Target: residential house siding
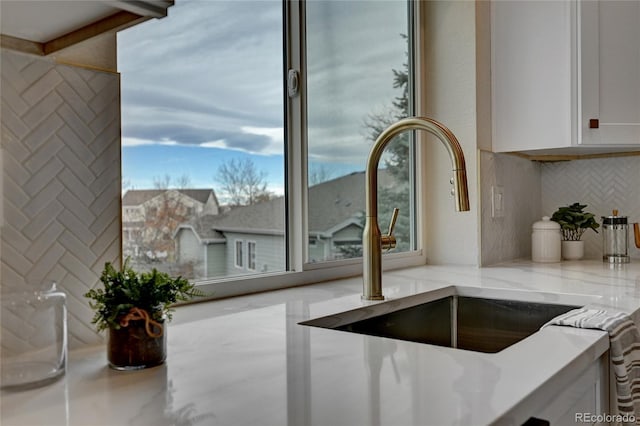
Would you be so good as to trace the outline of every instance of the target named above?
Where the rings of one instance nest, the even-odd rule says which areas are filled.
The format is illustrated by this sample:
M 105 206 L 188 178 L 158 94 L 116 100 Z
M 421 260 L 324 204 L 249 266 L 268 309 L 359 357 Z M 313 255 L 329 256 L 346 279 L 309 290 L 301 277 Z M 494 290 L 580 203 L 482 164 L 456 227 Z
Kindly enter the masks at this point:
M 225 235 L 227 239 L 226 250 L 226 259 L 227 275 L 234 275 L 280 271 L 285 270 L 285 244 L 283 235 L 269 235 L 249 234 L 230 232 L 226 232 Z M 248 255 L 249 251 L 247 245 L 248 241 L 255 242 L 256 251 L 255 262 L 256 267 L 254 271 L 248 269 Z M 243 268 L 238 268 L 235 264 L 235 241 L 243 241 Z
M 227 275 L 227 244 L 223 243 L 216 243 L 214 244 L 210 244 L 206 246 L 206 278 L 210 278 L 223 277 Z
M 195 234 L 191 231 L 183 228 L 177 235 L 176 241 L 177 245 L 177 255 L 181 263 L 186 265 L 188 264 L 193 270 L 193 276 L 203 276 L 205 272 L 205 246 L 202 245 Z

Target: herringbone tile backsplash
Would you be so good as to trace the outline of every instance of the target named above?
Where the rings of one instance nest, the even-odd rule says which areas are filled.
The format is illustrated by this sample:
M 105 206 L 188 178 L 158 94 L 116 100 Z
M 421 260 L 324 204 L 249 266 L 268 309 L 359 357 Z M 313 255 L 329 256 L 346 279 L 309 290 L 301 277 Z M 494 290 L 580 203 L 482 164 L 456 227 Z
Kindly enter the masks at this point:
M 640 222 L 640 156 L 596 159 L 554 163 L 545 163 L 541 165 L 542 204 L 542 214 L 551 215 L 558 207 L 568 205 L 574 202 L 578 202 L 589 205 L 585 210 L 596 214 L 598 222 L 601 223 L 601 216 L 609 216 L 613 209 L 618 209 L 620 215 L 628 216 L 630 223 Z M 585 257 L 592 258 L 602 258 L 602 234 L 589 231 L 582 237 L 585 242 Z M 630 240 L 629 249 L 630 255 L 635 258 L 640 258 L 640 252 Z
M 481 152 L 481 162 L 482 230 L 481 234 L 482 264 L 489 265 L 518 258 L 531 258 L 531 225 L 543 216 L 551 216 L 558 207 L 578 202 L 588 205 L 586 210 L 595 214 L 599 224 L 602 216 L 611 214 L 612 209 L 618 209 L 621 215 L 627 215 L 630 223 L 640 222 L 640 156 L 579 160 L 549 163 L 537 163 L 509 155 Z M 602 259 L 602 234 L 587 231 L 584 235 L 586 259 Z M 491 188 L 494 184 L 503 186 L 505 217 L 491 218 Z M 632 258 L 640 258 L 640 250 L 636 249 L 630 231 L 629 254 Z
M 120 239 L 120 92 L 118 75 L 56 64 L 48 60 L 2 50 L 1 75 L 2 188 L 1 285 L 3 295 L 15 289 L 35 288 L 54 279 L 67 295 L 70 346 L 75 347 L 100 341 L 90 322 L 93 314 L 83 294 L 99 282 L 99 275 L 106 261 L 119 263 Z M 3 346 L 11 343 L 3 338 Z

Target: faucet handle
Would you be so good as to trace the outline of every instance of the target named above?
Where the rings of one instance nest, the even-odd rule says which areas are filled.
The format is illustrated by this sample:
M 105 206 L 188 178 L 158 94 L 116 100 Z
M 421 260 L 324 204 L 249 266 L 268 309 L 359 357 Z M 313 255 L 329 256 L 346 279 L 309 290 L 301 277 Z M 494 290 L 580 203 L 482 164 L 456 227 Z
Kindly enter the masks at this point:
M 392 213 L 388 231 L 386 235 L 381 235 L 381 248 L 384 250 L 388 250 L 392 249 L 396 247 L 396 239 L 393 233 L 398 216 L 399 212 L 399 208 L 394 208 Z
M 395 226 L 399 213 L 399 208 L 394 208 L 392 212 L 391 218 L 388 230 L 387 235 L 391 236 L 393 233 Z

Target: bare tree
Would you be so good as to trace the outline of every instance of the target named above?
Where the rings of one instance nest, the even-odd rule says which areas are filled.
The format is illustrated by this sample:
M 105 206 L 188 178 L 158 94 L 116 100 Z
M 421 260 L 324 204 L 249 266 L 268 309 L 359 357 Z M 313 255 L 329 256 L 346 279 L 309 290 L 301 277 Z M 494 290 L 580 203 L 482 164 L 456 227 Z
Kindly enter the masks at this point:
M 251 205 L 260 202 L 269 200 L 272 196 L 271 192 L 267 190 L 267 184 L 265 181 L 267 175 L 265 171 L 258 170 L 251 159 L 247 159 L 241 160 L 231 159 L 218 167 L 217 173 L 215 178 L 221 185 L 222 192 L 231 206 Z
M 152 200 L 153 204 L 146 208 L 141 238 L 142 242 L 139 246 L 142 248 L 142 257 L 148 257 L 153 261 L 158 261 L 157 256 L 164 261 L 172 262 L 175 257 L 175 243 L 173 235 L 178 225 L 192 218 L 193 213 L 189 205 L 185 205 L 183 200 L 178 191 L 190 187 L 190 179 L 186 174 L 176 178 L 168 174 L 161 177 L 153 177 L 153 185 L 156 190 L 162 191 L 160 195 Z
M 176 178 L 168 174 L 161 177 L 155 176 L 153 179 L 153 185 L 155 189 L 159 189 L 164 190 L 171 188 L 182 189 L 186 189 L 191 185 L 191 181 L 190 177 L 186 173 Z
M 154 176 L 153 179 L 153 187 L 156 189 L 161 190 L 165 190 L 169 188 L 171 181 L 171 177 L 169 174 L 165 174 L 165 175 L 161 177 L 159 176 Z
M 121 183 L 122 192 L 124 193 L 128 190 L 133 189 L 135 189 L 130 179 L 126 178 L 123 175 Z
M 184 174 L 179 177 L 175 179 L 175 187 L 178 189 L 186 189 L 190 187 L 191 185 L 191 180 L 189 176 L 185 174 Z
M 308 175 L 308 185 L 313 186 L 325 182 L 334 178 L 335 176 L 335 171 L 331 168 L 324 164 L 319 164 L 315 163 L 311 165 Z

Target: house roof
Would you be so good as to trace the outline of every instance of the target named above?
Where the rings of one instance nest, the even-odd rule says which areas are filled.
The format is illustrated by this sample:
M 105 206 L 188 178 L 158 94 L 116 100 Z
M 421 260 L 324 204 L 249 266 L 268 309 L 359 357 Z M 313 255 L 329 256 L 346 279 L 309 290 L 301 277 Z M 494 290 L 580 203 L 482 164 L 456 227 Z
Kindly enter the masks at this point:
M 122 201 L 122 206 L 138 206 L 155 197 L 164 193 L 169 190 L 163 189 L 153 189 L 149 190 L 128 190 L 124 195 Z M 219 203 L 213 189 L 173 189 L 173 190 L 200 202 L 205 205 L 209 197 L 212 194 L 217 205 Z
M 212 226 L 215 230 L 223 232 L 252 233 L 267 234 L 283 234 L 285 221 L 285 202 L 284 197 L 278 197 L 271 200 L 253 205 L 236 207 L 220 215 L 213 216 Z
M 350 174 L 310 187 L 308 201 L 309 210 L 308 217 L 309 234 L 323 234 L 334 228 L 336 224 L 345 223 L 349 219 L 365 213 L 365 172 L 355 172 Z M 380 169 L 378 175 L 378 186 L 387 187 L 393 184 L 393 177 L 384 169 Z
M 354 223 L 354 218 L 365 211 L 365 172 L 355 172 L 338 178 L 315 185 L 309 188 L 309 231 L 311 235 L 326 234 L 336 231 L 336 225 L 341 224 L 348 226 Z M 207 238 L 208 233 L 217 233 L 216 239 L 223 232 L 281 235 L 284 233 L 285 221 L 285 206 L 284 197 L 278 197 L 271 200 L 253 205 L 236 207 L 225 213 L 213 216 L 205 216 L 206 221 L 200 224 L 193 224 L 192 228 L 197 232 L 201 232 L 200 238 Z M 379 170 L 378 185 L 386 188 L 392 185 L 394 181 L 393 177 L 385 170 Z M 211 226 L 209 230 L 203 229 L 202 226 Z
M 200 217 L 183 224 L 180 224 L 176 229 L 174 233 L 174 238 L 181 229 L 191 229 L 202 242 L 215 242 L 224 241 L 224 235 L 213 228 L 213 225 L 218 215 L 204 215 Z
M 203 241 L 212 242 L 224 241 L 224 232 L 279 235 L 284 234 L 284 197 L 278 197 L 271 200 L 257 204 L 248 206 L 236 207 L 224 213 L 216 215 L 205 215 L 180 225 L 176 229 L 174 236 L 182 229 L 190 229 L 195 232 L 198 238 Z

